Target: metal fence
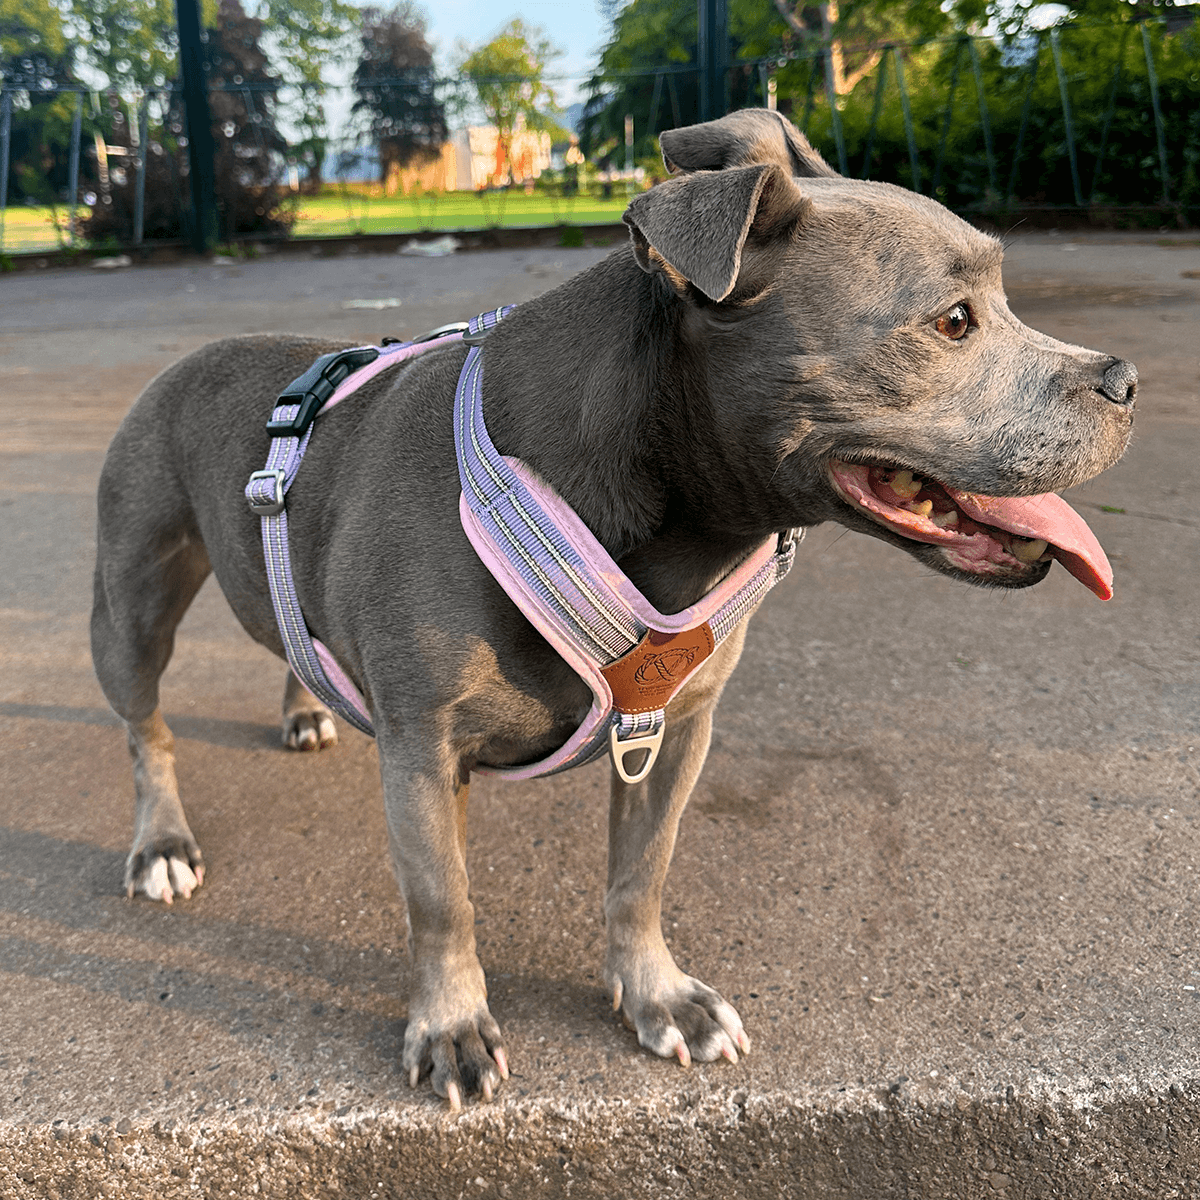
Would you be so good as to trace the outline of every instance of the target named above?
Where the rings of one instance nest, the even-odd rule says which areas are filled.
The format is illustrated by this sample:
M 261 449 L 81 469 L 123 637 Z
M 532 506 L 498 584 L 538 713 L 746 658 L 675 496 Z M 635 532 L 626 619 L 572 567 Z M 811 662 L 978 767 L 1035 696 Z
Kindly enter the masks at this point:
M 1066 24 L 1009 44 L 968 36 L 844 49 L 846 54 L 875 55 L 874 70 L 848 95 L 835 97 L 831 46 L 729 64 L 726 78 L 732 107 L 760 104 L 785 110 L 844 175 L 894 182 L 934 196 L 959 211 L 1008 215 L 1042 209 L 1126 223 L 1185 224 L 1200 220 L 1200 75 L 1195 28 L 1148 21 L 1098 28 Z M 698 119 L 698 65 L 670 63 L 593 77 L 583 140 L 594 161 L 582 162 L 577 144 L 542 146 L 540 161 L 506 173 L 519 187 L 497 186 L 505 172 L 437 174 L 431 156 L 384 182 L 378 147 L 355 118 L 350 89 L 326 89 L 330 128 L 318 139 L 287 136 L 287 94 L 273 85 L 209 88 L 218 160 L 219 240 L 226 243 L 282 237 L 616 221 L 630 190 L 653 179 L 654 134 Z M 131 93 L 0 87 L 0 253 L 93 247 L 116 249 L 187 238 L 191 216 L 184 114 L 179 87 Z M 618 135 L 604 140 L 605 119 L 619 116 Z M 318 166 L 325 187 L 316 195 L 307 180 Z M 649 179 L 634 167 L 634 146 Z M 460 80 L 442 80 L 442 90 L 460 87 Z

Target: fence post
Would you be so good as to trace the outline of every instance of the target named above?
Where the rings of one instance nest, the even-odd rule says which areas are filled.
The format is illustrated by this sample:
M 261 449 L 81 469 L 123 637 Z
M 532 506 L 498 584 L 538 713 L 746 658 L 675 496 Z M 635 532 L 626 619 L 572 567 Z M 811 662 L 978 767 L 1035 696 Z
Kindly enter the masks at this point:
M 996 165 L 990 120 L 985 93 L 980 60 L 974 37 L 968 41 L 976 88 L 988 168 L 989 189 L 993 194 L 997 194 Z
M 1122 31 L 1117 53 L 1098 153 L 1094 167 L 1092 183 L 1088 203 L 1094 204 L 1102 165 L 1106 150 L 1107 139 L 1110 129 L 1112 119 L 1115 113 L 1115 103 L 1130 28 L 1127 23 Z
M 77 91 L 75 109 L 72 120 L 69 165 L 68 190 L 70 206 L 68 230 L 72 245 L 78 238 L 77 217 L 79 179 L 79 167 L 81 152 L 81 136 L 83 93 Z
M 0 252 L 3 252 L 4 244 L 10 157 L 11 127 L 12 92 L 8 90 L 0 90 Z
M 811 61 L 811 66 L 806 95 L 804 115 L 802 122 L 802 131 L 807 138 L 809 130 L 814 104 L 815 84 L 818 66 L 818 57 L 814 56 Z
M 698 0 L 699 37 L 698 42 L 698 55 L 700 62 L 700 122 L 718 119 L 728 111 L 727 78 L 728 38 L 728 17 L 726 0 Z
M 682 121 L 678 95 L 674 73 L 667 73 L 666 77 L 668 90 L 671 102 L 674 124 L 674 128 L 680 127 Z
M 214 152 L 204 67 L 198 0 L 175 0 L 179 26 L 180 54 L 189 156 L 192 205 L 192 244 L 197 253 L 205 254 L 215 231 L 216 222 L 214 188 Z
M 1025 98 L 1023 103 L 1021 121 L 1012 161 L 1006 204 L 1011 207 L 1014 199 L 1018 168 L 1028 124 L 1034 88 L 1037 76 L 1041 45 L 1041 35 L 1039 31 L 1034 40 L 1034 49 Z
M 921 177 L 910 104 L 904 77 L 903 58 L 898 49 L 894 49 L 893 60 L 898 88 L 900 95 L 909 155 L 913 191 L 921 193 Z
M 1060 93 L 1075 200 L 1078 207 L 1084 206 L 1078 168 L 1073 124 L 1066 78 L 1061 59 L 1059 32 L 1056 26 L 1050 30 L 1051 46 Z
M 133 232 L 135 245 L 141 245 L 144 239 L 145 191 L 147 160 L 148 110 L 149 92 L 142 96 L 138 116 L 138 157 L 135 190 L 134 225 Z
M 895 54 L 894 47 L 890 46 L 885 46 L 880 62 L 871 118 L 867 139 L 861 176 L 864 180 L 868 178 L 875 136 L 882 103 L 887 71 L 887 66 L 889 54 Z
M 962 38 L 955 41 L 950 83 L 935 162 L 935 166 L 931 192 L 935 197 L 940 188 L 942 169 L 949 130 L 952 123 L 954 99 L 957 86 L 962 47 Z
M 633 114 L 626 114 L 624 121 L 625 171 L 627 176 L 626 181 L 626 193 L 628 198 L 632 199 L 634 191 L 633 168 L 634 121 Z
M 839 165 L 839 172 L 845 176 L 848 172 L 845 144 L 840 117 L 837 106 L 837 98 L 831 45 L 824 48 L 824 64 L 827 96 L 831 112 L 831 121 Z
M 1147 24 L 1144 19 L 1141 23 L 1141 32 L 1147 66 L 1156 131 L 1157 144 L 1163 190 L 1163 204 L 1170 204 L 1169 183 L 1164 123 L 1161 111 L 1156 73 L 1154 66 L 1152 46 Z
M 655 77 L 655 81 L 653 91 L 648 124 L 648 132 L 651 137 L 655 136 L 658 109 L 661 99 L 663 80 L 663 72 L 658 72 Z

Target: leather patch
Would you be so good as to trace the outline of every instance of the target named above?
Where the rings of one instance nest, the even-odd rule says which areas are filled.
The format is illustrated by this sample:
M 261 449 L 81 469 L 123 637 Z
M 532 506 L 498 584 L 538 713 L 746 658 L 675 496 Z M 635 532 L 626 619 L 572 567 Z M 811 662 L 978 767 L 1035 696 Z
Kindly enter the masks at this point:
M 671 698 L 696 668 L 712 654 L 716 644 L 708 622 L 683 632 L 667 633 L 650 629 L 637 647 L 601 671 L 613 694 L 615 708 L 622 713 L 632 714 L 665 708 Z

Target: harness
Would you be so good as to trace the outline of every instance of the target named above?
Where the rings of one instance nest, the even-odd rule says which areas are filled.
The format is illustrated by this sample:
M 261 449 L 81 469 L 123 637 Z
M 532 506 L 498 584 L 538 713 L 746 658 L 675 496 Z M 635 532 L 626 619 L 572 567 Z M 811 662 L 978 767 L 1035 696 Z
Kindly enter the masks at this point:
M 308 632 L 295 592 L 288 549 L 286 497 L 311 438 L 312 422 L 382 372 L 430 350 L 463 341 L 470 346 L 455 392 L 454 421 L 457 459 L 461 485 L 460 516 L 465 533 L 485 565 L 532 624 L 591 688 L 594 700 L 581 725 L 560 749 L 538 762 L 503 768 L 476 767 L 477 772 L 521 780 L 560 772 L 610 753 L 617 773 L 627 784 L 644 780 L 658 756 L 670 700 L 791 567 L 802 529 L 771 536 L 693 606 L 674 614 L 659 613 L 624 574 L 570 506 L 521 460 L 499 454 L 489 437 L 483 417 L 483 339 L 512 310 L 511 305 L 436 331 L 415 342 L 353 349 L 323 356 L 279 396 L 267 428 L 273 437 L 264 470 L 253 473 L 244 492 L 252 511 L 261 518 L 264 555 L 273 605 L 289 663 L 306 688 L 356 728 L 374 735 L 365 699 L 328 649 Z M 626 760 L 641 751 L 646 757 L 633 769 Z

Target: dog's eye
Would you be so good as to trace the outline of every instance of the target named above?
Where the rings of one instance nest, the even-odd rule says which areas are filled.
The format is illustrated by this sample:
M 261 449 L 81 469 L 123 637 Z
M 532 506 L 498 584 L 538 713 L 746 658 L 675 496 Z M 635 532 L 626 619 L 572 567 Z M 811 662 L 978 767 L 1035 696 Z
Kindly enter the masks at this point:
M 935 323 L 937 331 L 944 336 L 952 340 L 961 340 L 966 334 L 970 326 L 970 316 L 965 304 L 958 303 L 939 316 Z

